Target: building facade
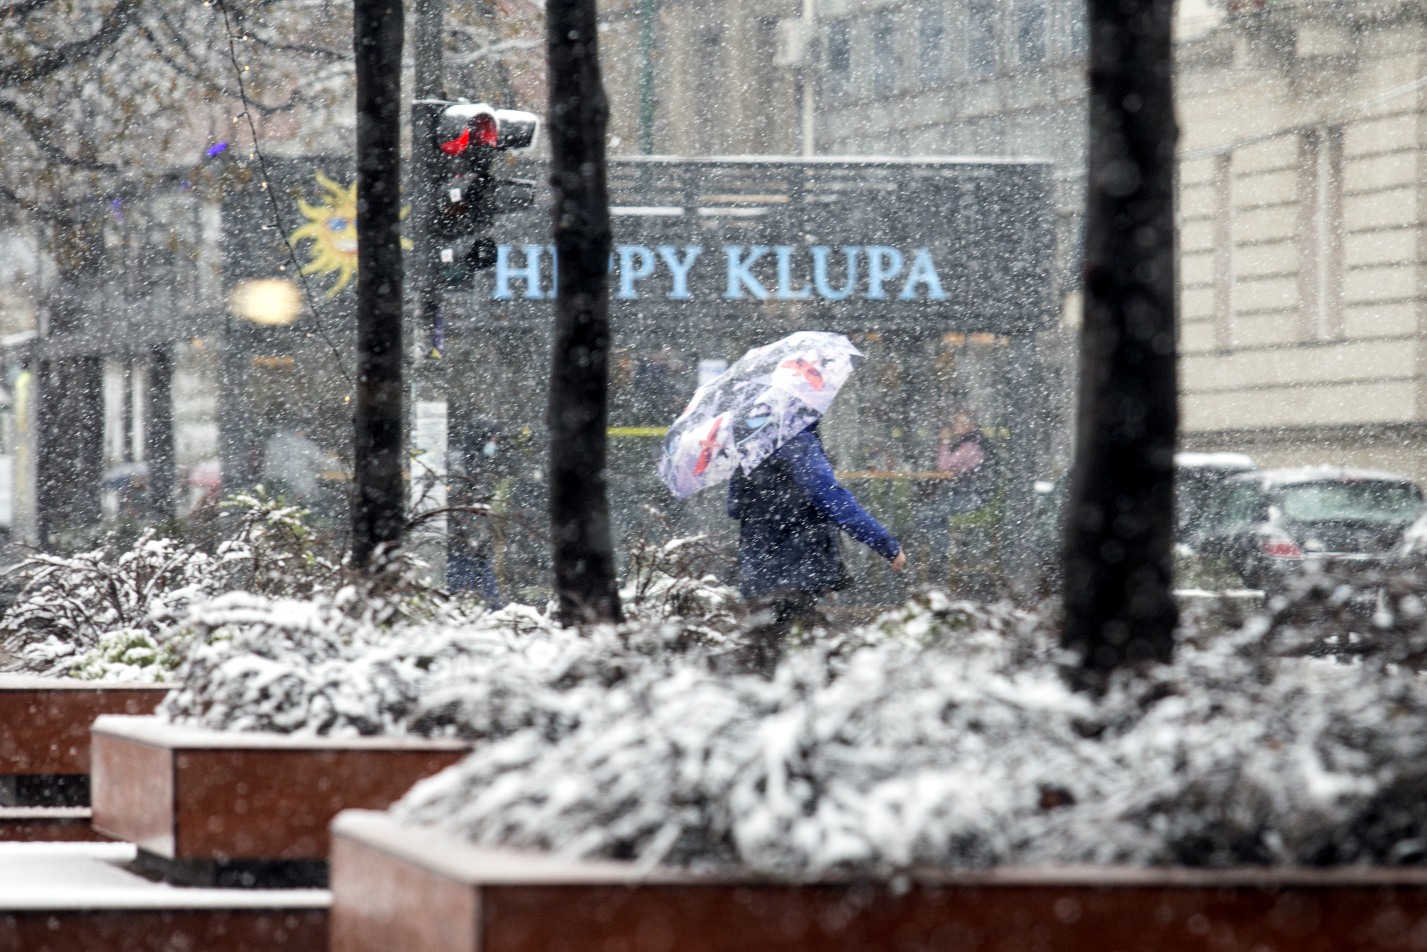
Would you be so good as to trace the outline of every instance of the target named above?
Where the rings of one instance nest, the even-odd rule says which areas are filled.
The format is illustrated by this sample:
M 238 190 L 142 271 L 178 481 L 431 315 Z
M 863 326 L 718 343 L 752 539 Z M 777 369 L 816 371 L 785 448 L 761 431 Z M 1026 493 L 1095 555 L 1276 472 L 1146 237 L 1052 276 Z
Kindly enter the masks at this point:
M 958 0 L 952 4 L 905 0 L 742 0 L 714 5 L 691 0 L 615 0 L 602 6 L 602 52 L 612 107 L 611 152 L 699 156 L 749 154 L 888 156 L 1028 157 L 1051 160 L 1059 171 L 1062 259 L 1073 272 L 1083 194 L 1086 39 L 1083 3 L 1066 0 Z
M 1177 72 L 1180 142 L 1182 444 L 1191 449 L 1244 449 L 1264 464 L 1326 463 L 1384 468 L 1427 480 L 1422 448 L 1427 438 L 1427 192 L 1423 164 L 1427 133 L 1427 34 L 1421 5 L 1390 0 L 1327 4 L 1308 0 L 1187 0 L 1177 7 Z M 687 154 L 770 152 L 854 155 L 1020 155 L 1050 158 L 1056 165 L 1058 226 L 1057 293 L 1065 308 L 1065 328 L 1042 337 L 1046 349 L 1058 348 L 1064 395 L 1072 387 L 1085 158 L 1085 34 L 1082 3 L 1065 0 L 960 0 L 948 4 L 863 0 L 776 0 L 713 6 L 679 0 L 619 0 L 604 7 L 615 150 Z
M 1238 5 L 1220 24 L 1179 46 L 1181 273 L 1181 347 L 1184 441 L 1194 447 L 1243 449 L 1262 464 L 1322 463 L 1373 466 L 1427 480 L 1427 392 L 1423 380 L 1427 351 L 1427 168 L 1427 18 L 1418 4 L 1371 1 L 1332 5 L 1295 2 Z
M 1083 193 L 1086 37 L 1083 4 L 1072 0 L 959 0 L 950 4 L 902 0 L 741 0 L 716 6 L 691 0 L 614 0 L 602 5 L 601 50 L 611 105 L 611 152 L 694 156 L 772 154 L 812 156 L 1026 158 L 1053 162 L 1057 244 L 1052 295 L 1060 301 L 1078 284 Z M 1039 334 L 1037 342 L 1049 389 L 1049 431 L 1058 435 L 1057 447 L 1042 462 L 1048 475 L 1063 467 L 1067 457 L 1074 356 L 1070 332 L 1058 323 Z M 996 366 L 1004 340 L 949 333 L 926 347 L 941 367 Z M 1000 418 L 1008 408 L 984 407 L 987 417 Z M 970 381 L 968 400 L 987 387 Z M 898 216 L 897 202 L 889 201 L 884 214 Z M 933 319 L 925 330 L 934 339 L 937 329 Z

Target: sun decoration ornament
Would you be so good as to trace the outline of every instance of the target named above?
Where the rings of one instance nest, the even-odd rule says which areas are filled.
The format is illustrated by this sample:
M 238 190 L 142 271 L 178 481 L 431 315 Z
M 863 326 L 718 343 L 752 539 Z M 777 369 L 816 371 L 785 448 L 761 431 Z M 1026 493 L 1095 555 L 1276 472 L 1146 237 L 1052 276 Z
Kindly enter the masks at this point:
M 316 171 L 315 178 L 324 191 L 324 201 L 313 205 L 299 198 L 296 205 L 307 220 L 290 234 L 292 244 L 311 242 L 306 250 L 309 260 L 300 270 L 303 276 L 336 275 L 324 296 L 330 300 L 351 283 L 357 272 L 358 258 L 356 219 L 357 212 L 356 183 L 344 187 L 320 171 Z M 411 248 L 410 240 L 402 238 L 402 248 Z M 406 218 L 410 206 L 402 208 L 401 217 Z

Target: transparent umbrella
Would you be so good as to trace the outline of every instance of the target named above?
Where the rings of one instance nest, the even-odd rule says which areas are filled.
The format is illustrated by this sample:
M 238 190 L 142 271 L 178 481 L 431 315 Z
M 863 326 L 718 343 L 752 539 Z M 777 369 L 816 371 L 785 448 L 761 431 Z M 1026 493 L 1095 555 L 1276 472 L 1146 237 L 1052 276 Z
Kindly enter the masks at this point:
M 658 474 L 676 497 L 682 498 L 730 478 L 737 467 L 748 473 L 782 445 L 820 419 L 863 356 L 844 335 L 825 332 L 799 332 L 748 352 L 720 375 L 697 390 L 690 403 L 669 430 Z

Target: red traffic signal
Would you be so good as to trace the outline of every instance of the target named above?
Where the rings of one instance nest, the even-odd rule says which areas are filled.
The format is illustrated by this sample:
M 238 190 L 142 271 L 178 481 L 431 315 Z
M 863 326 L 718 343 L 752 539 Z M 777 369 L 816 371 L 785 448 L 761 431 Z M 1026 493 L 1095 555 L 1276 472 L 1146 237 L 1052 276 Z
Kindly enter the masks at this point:
M 494 265 L 497 245 L 485 232 L 498 216 L 533 204 L 536 184 L 525 180 L 505 178 L 492 168 L 497 152 L 528 148 L 534 143 L 540 122 L 535 114 L 524 111 L 492 108 L 489 104 L 466 101 L 422 100 L 416 106 L 426 111 L 430 140 L 435 149 L 434 160 L 440 167 L 430 184 L 431 234 L 436 239 L 435 264 L 440 280 L 451 287 L 465 286 L 477 271 Z
M 442 122 L 442 132 L 446 131 L 457 122 L 461 123 L 459 134 L 438 144 L 439 149 L 446 155 L 454 157 L 463 154 L 474 141 L 476 145 L 494 149 L 498 141 L 498 129 L 493 111 L 479 111 L 467 118 L 458 113 L 451 115 L 459 107 L 450 107 L 443 116 L 443 120 L 450 114 L 453 122 Z
M 502 150 L 526 148 L 533 144 L 538 128 L 538 119 L 534 114 L 518 110 L 496 109 L 484 103 L 457 102 L 446 106 L 442 111 L 438 121 L 438 147 L 445 155 L 453 157 L 489 150 Z

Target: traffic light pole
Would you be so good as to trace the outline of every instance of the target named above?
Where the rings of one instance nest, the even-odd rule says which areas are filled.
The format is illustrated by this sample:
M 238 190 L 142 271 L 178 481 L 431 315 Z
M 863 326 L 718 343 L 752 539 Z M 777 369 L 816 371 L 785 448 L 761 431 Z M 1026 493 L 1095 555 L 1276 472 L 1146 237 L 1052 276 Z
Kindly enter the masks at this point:
M 414 62 L 415 103 L 411 111 L 413 176 L 412 241 L 414 249 L 410 269 L 420 333 L 431 335 L 432 340 L 424 343 L 440 352 L 441 291 L 429 249 L 435 244 L 434 219 L 443 171 L 435 141 L 440 109 L 425 104 L 444 99 L 444 67 L 442 41 L 445 0 L 417 0 L 415 5 Z
M 443 293 L 436 262 L 430 250 L 438 243 L 435 222 L 445 169 L 435 142 L 445 93 L 443 36 L 445 0 L 416 0 L 413 9 L 414 101 L 411 108 L 412 208 L 410 215 L 411 253 L 407 255 L 411 279 L 410 298 L 415 319 L 412 342 L 412 407 L 415 418 L 408 421 L 408 443 L 413 455 L 425 449 L 430 455 L 411 464 L 414 509 L 445 508 L 446 486 L 430 484 L 446 477 L 447 463 L 435 456 L 450 456 L 449 423 L 457 417 L 449 411 L 452 394 L 445 361 Z M 444 518 L 420 527 L 418 545 L 438 584 L 445 579 L 448 541 Z M 441 427 L 447 432 L 433 433 L 433 427 Z
M 439 578 L 447 573 L 450 539 L 446 514 L 451 478 L 448 459 L 462 459 L 461 440 L 474 413 L 468 388 L 455 384 L 460 359 L 446 360 L 444 300 L 448 288 L 472 289 L 477 272 L 495 264 L 495 244 L 488 232 L 494 218 L 534 201 L 534 183 L 502 176 L 493 165 L 502 153 L 532 146 L 540 123 L 533 113 L 446 98 L 442 65 L 443 0 L 416 0 L 415 98 L 412 104 L 412 174 L 408 186 L 412 201 L 411 303 L 417 318 L 412 400 L 414 413 L 409 426 L 412 467 L 413 506 L 418 516 L 428 513 L 421 526 L 423 557 Z

